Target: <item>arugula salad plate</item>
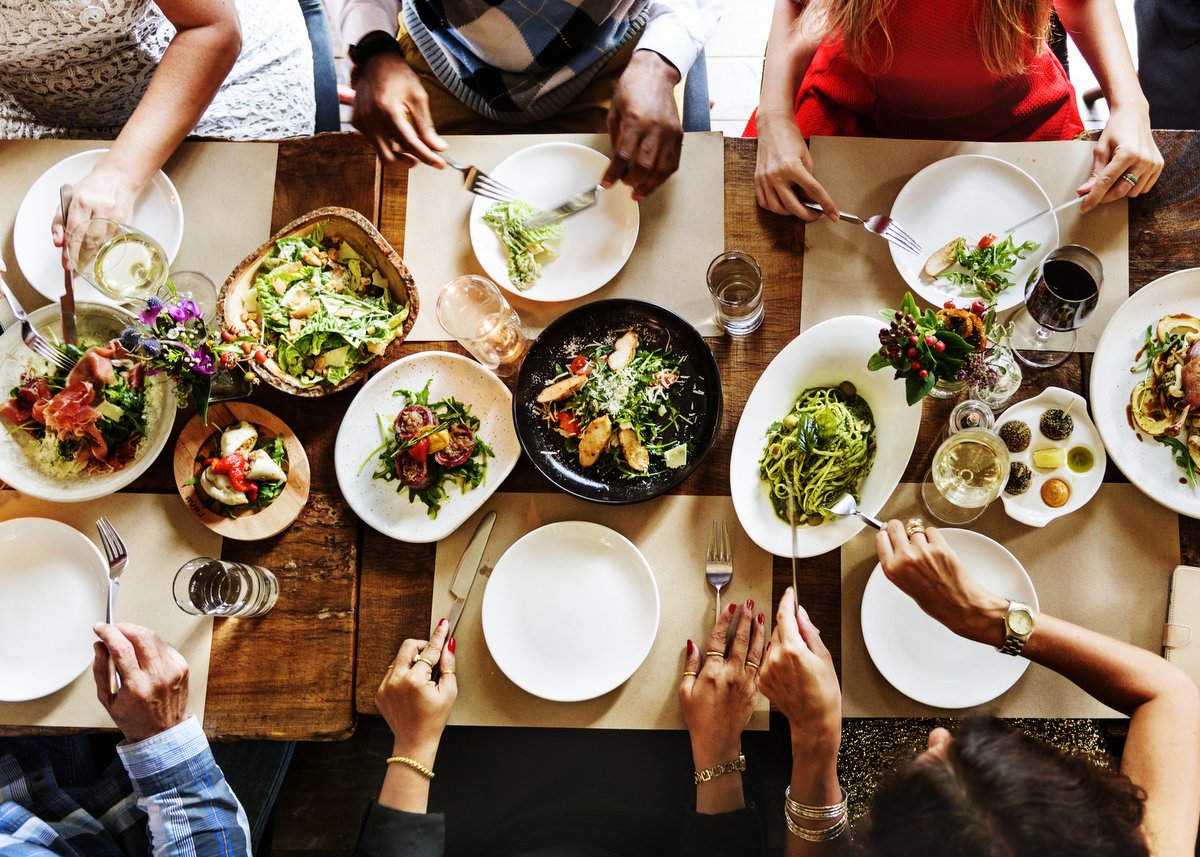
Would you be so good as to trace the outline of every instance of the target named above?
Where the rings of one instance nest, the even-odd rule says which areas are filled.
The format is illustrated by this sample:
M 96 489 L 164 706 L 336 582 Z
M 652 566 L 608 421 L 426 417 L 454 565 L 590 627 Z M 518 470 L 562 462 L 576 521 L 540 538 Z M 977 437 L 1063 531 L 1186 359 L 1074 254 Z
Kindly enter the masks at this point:
M 723 396 L 719 367 L 703 337 L 682 318 L 655 304 L 636 300 L 615 299 L 591 303 L 568 312 L 547 327 L 529 349 L 515 381 L 512 410 L 519 442 L 537 471 L 568 494 L 598 503 L 623 504 L 649 500 L 671 490 L 694 472 L 712 446 L 721 423 Z M 593 466 L 583 467 L 574 438 L 567 438 L 546 420 L 546 409 L 536 399 L 557 377 L 566 374 L 573 360 L 610 348 L 629 331 L 639 339 L 634 359 L 624 372 L 613 374 L 600 365 L 589 371 L 588 384 L 609 384 L 602 406 L 612 417 L 612 445 Z M 653 433 L 660 432 L 666 446 L 684 446 L 687 454 L 672 467 L 663 456 L 652 452 L 645 475 L 632 475 L 617 457 L 616 443 L 625 410 L 620 401 L 634 399 L 658 383 L 653 370 L 641 369 L 640 354 L 670 363 L 672 379 L 665 389 L 652 391 L 663 411 L 654 410 L 645 422 L 630 426 L 649 447 Z M 585 385 L 576 398 L 591 398 L 593 392 Z M 577 427 L 585 432 L 590 420 L 586 416 Z
M 351 403 L 339 428 L 334 452 L 336 476 L 340 490 L 355 513 L 372 528 L 400 542 L 432 543 L 451 534 L 486 501 L 515 466 L 521 452 L 511 420 L 511 395 L 503 382 L 476 362 L 456 354 L 435 351 L 416 353 L 390 364 L 367 381 Z M 420 393 L 427 383 L 429 403 L 457 399 L 480 424 L 475 436 L 487 444 L 495 455 L 486 459 L 486 470 L 479 485 L 464 491 L 452 481 L 445 484 L 446 496 L 434 518 L 420 498 L 410 498 L 410 491 L 398 481 L 373 477 L 383 466 L 392 467 L 394 463 L 381 461 L 380 453 L 396 417 L 408 401 L 394 394 L 398 389 Z
M 943 278 L 930 278 L 922 271 L 931 254 L 958 237 L 964 237 L 972 249 L 985 234 L 997 234 L 1053 204 L 1041 186 L 1026 172 L 1005 160 L 985 155 L 960 155 L 934 162 L 913 176 L 902 188 L 889 215 L 924 248 L 922 255 L 915 255 L 890 242 L 888 246 L 895 267 L 908 286 L 923 299 L 939 309 L 948 299 L 965 308 L 978 298 Z M 1023 303 L 1025 282 L 1044 256 L 1059 245 L 1058 217 L 1053 212 L 1025 226 L 1012 236 L 1015 244 L 1033 240 L 1041 246 L 1016 263 L 1007 277 L 1014 284 L 997 294 L 997 311 L 1004 311 Z
M 1129 411 L 1132 388 L 1147 375 L 1144 371 L 1131 372 L 1131 367 L 1143 360 L 1146 330 L 1163 316 L 1184 313 L 1200 316 L 1200 269 L 1193 268 L 1169 274 L 1143 287 L 1118 308 L 1107 325 L 1097 345 L 1090 375 L 1091 410 L 1095 424 L 1112 460 L 1132 484 L 1153 500 L 1180 514 L 1200 519 L 1200 488 L 1189 485 L 1183 469 L 1177 465 L 1171 449 L 1132 427 Z
M 469 232 L 474 254 L 489 277 L 507 291 L 533 301 L 564 301 L 587 295 L 605 286 L 622 268 L 632 253 L 639 231 L 639 210 L 628 185 L 618 184 L 601 192 L 595 205 L 561 221 L 563 235 L 556 243 L 558 256 L 543 261 L 540 278 L 524 291 L 513 285 L 508 273 L 508 251 L 499 237 L 482 219 L 495 201 L 477 196 L 470 211 Z M 570 197 L 598 184 L 609 163 L 609 158 L 596 151 L 574 143 L 550 142 L 528 147 L 509 156 L 487 174 L 510 188 L 522 199 L 538 209 L 552 210 Z

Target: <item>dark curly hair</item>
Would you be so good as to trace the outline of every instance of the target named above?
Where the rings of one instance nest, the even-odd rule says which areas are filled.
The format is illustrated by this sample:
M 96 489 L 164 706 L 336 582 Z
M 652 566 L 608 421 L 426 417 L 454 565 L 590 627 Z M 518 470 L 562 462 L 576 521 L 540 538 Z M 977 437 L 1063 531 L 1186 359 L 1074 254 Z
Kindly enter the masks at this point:
M 1121 774 L 1099 768 L 1085 759 L 1064 754 L 990 717 L 967 720 L 950 741 L 945 759 L 919 759 L 907 765 L 876 793 L 870 809 L 854 833 L 856 853 L 873 857 L 916 857 L 921 854 L 942 857 L 1038 857 L 1045 855 L 1092 857 L 1146 857 L 1149 852 L 1140 831 L 1145 793 Z

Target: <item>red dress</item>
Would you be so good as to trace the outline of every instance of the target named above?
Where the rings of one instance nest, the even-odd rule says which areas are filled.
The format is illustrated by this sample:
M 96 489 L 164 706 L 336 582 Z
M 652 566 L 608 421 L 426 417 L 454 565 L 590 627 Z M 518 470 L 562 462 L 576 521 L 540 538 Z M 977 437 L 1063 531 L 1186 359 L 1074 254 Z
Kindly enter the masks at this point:
M 795 107 L 796 121 L 805 136 L 867 136 L 918 139 L 947 139 L 971 141 L 1015 141 L 1071 139 L 1084 131 L 1072 86 L 1061 64 L 1047 46 L 1027 59 L 1025 71 L 1013 77 L 997 78 L 986 68 L 973 21 L 981 5 L 991 0 L 899 0 L 887 23 L 893 40 L 892 63 L 874 73 L 864 71 L 845 58 L 840 40 L 826 40 L 819 47 L 798 91 Z M 744 136 L 757 136 L 755 115 L 751 116 Z

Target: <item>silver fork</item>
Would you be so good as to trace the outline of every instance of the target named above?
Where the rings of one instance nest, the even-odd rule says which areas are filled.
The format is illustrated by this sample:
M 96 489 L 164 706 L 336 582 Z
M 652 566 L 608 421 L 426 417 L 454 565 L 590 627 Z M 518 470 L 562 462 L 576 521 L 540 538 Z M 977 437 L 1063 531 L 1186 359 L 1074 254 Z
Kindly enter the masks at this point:
M 464 187 L 473 194 L 498 201 L 509 202 L 517 198 L 517 194 L 505 185 L 493 179 L 474 166 L 461 164 L 444 155 L 442 157 L 451 168 L 458 170 L 464 174 Z
M 730 582 L 733 571 L 729 538 L 725 522 L 714 520 L 709 542 L 705 570 L 706 581 L 716 590 L 716 605 L 715 616 L 719 617 L 721 608 L 720 592 L 722 588 Z
M 25 345 L 40 356 L 61 369 L 69 371 L 73 367 L 74 363 L 71 359 L 37 331 L 29 321 L 25 312 L 16 299 L 7 283 L 0 276 L 0 290 L 3 294 L 13 314 L 21 324 L 22 338 Z M 6 268 L 4 262 L 0 259 L 0 274 L 6 273 Z
M 109 567 L 109 583 L 105 622 L 112 625 L 114 621 L 116 599 L 119 589 L 119 578 L 128 563 L 128 552 L 125 544 L 113 526 L 106 517 L 102 516 L 96 520 L 96 526 L 103 544 Z M 109 692 L 114 694 L 121 688 L 121 681 L 116 669 L 114 660 L 109 656 Z
M 852 214 L 842 211 L 839 218 L 860 224 L 869 231 L 882 237 L 914 255 L 923 255 L 923 250 L 919 244 L 888 216 L 884 215 L 877 215 L 864 219 Z M 805 206 L 815 211 L 824 212 L 822 207 L 811 202 L 803 201 Z

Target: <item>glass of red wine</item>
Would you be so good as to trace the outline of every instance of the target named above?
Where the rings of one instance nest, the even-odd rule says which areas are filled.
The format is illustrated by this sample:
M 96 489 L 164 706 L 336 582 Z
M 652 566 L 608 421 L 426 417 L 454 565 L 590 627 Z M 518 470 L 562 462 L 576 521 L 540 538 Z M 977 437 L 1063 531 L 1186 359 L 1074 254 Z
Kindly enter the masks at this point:
M 1030 275 L 1025 288 L 1025 312 L 1018 312 L 1014 324 L 1011 347 L 1020 361 L 1034 368 L 1051 368 L 1064 362 L 1074 349 L 1078 329 L 1086 323 L 1096 308 L 1103 279 L 1103 270 L 1100 260 L 1088 249 L 1078 245 L 1065 245 L 1050 252 Z

